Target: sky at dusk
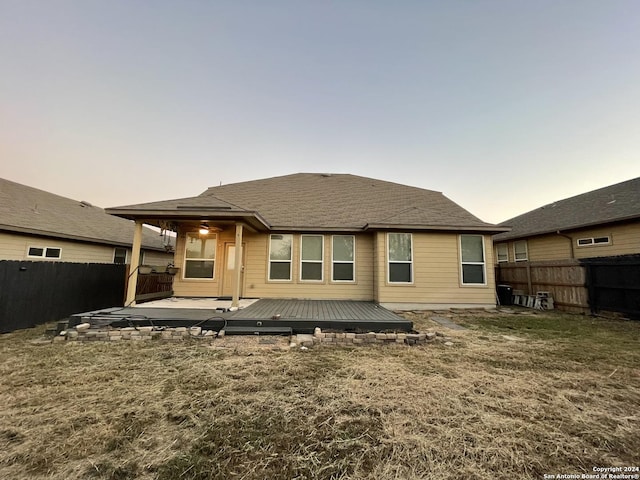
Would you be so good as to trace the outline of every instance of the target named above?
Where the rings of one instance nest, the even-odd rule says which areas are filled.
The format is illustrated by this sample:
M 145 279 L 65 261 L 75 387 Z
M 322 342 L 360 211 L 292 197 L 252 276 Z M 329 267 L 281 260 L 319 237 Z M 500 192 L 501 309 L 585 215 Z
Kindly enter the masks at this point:
M 104 207 L 198 195 L 210 186 L 300 172 L 350 173 L 440 191 L 485 221 L 499 222 L 555 200 L 640 176 L 640 1 L 426 1 L 304 1 L 0 0 L 0 177 Z

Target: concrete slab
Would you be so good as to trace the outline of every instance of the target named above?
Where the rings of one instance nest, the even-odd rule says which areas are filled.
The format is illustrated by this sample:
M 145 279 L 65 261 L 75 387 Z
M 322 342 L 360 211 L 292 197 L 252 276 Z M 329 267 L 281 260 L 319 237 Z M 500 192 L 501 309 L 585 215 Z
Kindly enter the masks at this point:
M 466 328 L 451 321 L 448 318 L 439 316 L 431 316 L 430 319 L 443 326 L 443 327 L 448 328 L 454 330 L 466 330 Z
M 131 308 L 165 308 L 188 309 L 207 309 L 212 310 L 219 309 L 227 309 L 231 307 L 231 300 L 225 299 L 212 298 L 170 297 L 170 298 L 155 300 L 139 304 Z M 260 299 L 240 299 L 239 304 L 240 309 L 248 307 Z

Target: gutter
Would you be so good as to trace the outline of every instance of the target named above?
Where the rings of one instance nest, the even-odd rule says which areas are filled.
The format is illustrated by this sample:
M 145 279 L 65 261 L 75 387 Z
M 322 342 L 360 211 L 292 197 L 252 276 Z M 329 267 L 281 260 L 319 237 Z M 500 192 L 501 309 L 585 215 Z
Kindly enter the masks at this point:
M 579 230 L 594 227 L 598 227 L 628 222 L 633 220 L 640 219 L 640 215 L 634 213 L 634 215 L 591 222 L 575 225 L 565 225 L 563 228 L 567 231 Z M 532 231 L 531 232 L 517 233 L 494 239 L 496 241 L 513 241 L 519 239 L 525 239 L 531 237 L 558 233 L 559 230 L 553 229 L 548 230 Z M 503 235 L 508 232 L 504 232 L 498 235 Z
M 120 242 L 120 241 L 87 237 L 77 236 L 61 233 L 22 227 L 12 226 L 1 224 L 0 227 L 0 231 L 6 232 L 12 234 L 22 234 L 73 241 L 81 243 L 91 243 L 101 245 L 116 247 L 132 247 L 132 243 Z M 141 247 L 146 250 L 152 250 L 160 252 L 164 252 L 165 248 L 141 244 Z

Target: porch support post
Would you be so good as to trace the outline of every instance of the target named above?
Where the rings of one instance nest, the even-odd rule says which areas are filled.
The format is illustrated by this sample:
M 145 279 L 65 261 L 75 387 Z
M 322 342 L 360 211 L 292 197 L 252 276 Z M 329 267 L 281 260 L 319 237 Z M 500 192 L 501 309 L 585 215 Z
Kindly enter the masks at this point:
M 242 265 L 242 257 L 243 259 L 242 251 L 243 225 L 240 223 L 236 223 L 235 242 L 234 276 L 232 299 L 231 307 L 239 307 L 239 300 L 241 287 L 242 271 L 241 273 Z
M 135 297 L 137 285 L 138 271 L 140 256 L 143 222 L 140 220 L 136 220 L 131 254 L 131 259 L 125 306 L 135 305 Z

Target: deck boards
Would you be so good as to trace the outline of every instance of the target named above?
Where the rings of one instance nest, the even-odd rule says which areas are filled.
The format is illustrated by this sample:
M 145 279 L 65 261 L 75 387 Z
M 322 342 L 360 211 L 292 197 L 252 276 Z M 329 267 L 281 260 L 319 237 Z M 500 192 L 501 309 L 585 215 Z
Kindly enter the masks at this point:
M 155 308 L 135 307 L 106 309 L 72 315 L 70 319 L 70 326 L 89 321 L 93 326 L 113 325 L 118 326 L 144 325 L 167 326 L 172 327 L 198 325 L 204 328 L 218 331 L 226 327 L 236 327 L 241 331 L 257 332 L 256 327 L 275 328 L 290 327 L 294 333 L 313 333 L 316 327 L 339 331 L 410 331 L 413 323 L 372 302 L 358 301 L 322 300 L 268 299 L 260 299 L 251 305 L 233 312 L 226 312 L 210 309 L 178 308 Z
M 301 300 L 279 299 L 262 299 L 248 307 L 237 311 L 228 317 L 229 319 L 240 318 L 270 319 L 279 314 L 281 319 L 308 319 L 331 320 L 337 321 L 342 320 L 378 320 L 383 321 L 404 320 L 403 318 L 383 308 L 372 302 L 358 301 L 324 300 Z

